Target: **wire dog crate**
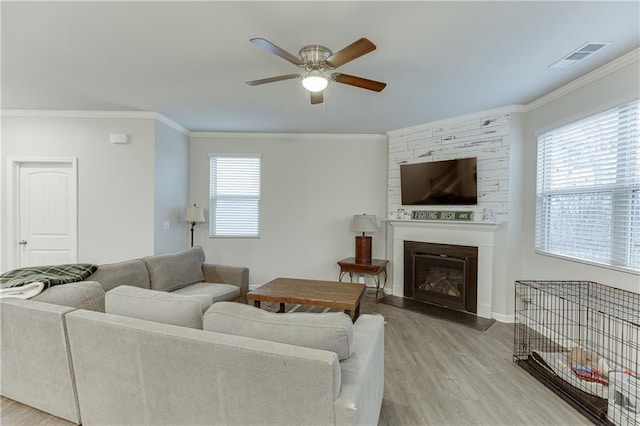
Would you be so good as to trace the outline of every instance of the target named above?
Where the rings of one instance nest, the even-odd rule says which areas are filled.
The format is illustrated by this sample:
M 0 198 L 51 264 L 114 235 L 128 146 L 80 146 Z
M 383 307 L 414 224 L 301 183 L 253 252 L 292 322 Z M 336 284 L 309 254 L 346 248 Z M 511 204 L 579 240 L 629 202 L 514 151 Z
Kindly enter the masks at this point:
M 640 383 L 638 377 L 639 371 L 640 325 L 640 294 L 618 289 L 590 281 L 516 281 L 515 298 L 515 317 L 513 356 L 514 361 L 572 405 L 596 424 L 607 424 L 640 426 Z

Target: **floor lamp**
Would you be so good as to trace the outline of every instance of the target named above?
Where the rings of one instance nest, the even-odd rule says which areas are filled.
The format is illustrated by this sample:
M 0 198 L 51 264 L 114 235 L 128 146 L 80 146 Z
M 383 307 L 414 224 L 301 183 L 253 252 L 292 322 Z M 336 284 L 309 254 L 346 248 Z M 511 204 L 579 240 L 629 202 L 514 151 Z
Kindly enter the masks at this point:
M 193 247 L 194 239 L 194 228 L 196 223 L 200 223 L 205 222 L 204 211 L 203 207 L 197 207 L 195 203 L 193 206 L 188 206 L 184 217 L 184 221 L 191 223 L 191 247 Z
M 367 232 L 375 232 L 378 228 L 376 216 L 363 214 L 364 215 L 354 215 L 352 222 L 352 231 L 358 233 L 362 232 L 362 236 L 358 235 L 355 238 L 355 264 L 371 264 L 372 258 L 372 237 L 364 235 Z

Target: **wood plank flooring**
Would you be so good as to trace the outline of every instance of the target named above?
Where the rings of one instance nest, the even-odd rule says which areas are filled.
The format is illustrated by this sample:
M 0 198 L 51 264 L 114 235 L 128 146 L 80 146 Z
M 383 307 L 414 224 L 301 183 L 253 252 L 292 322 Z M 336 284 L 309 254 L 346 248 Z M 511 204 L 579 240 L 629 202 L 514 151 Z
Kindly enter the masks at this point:
M 385 394 L 378 426 L 419 425 L 590 425 L 586 419 L 552 392 L 511 361 L 513 326 L 497 322 L 484 332 L 461 325 L 375 302 L 368 294 L 363 300 L 362 313 L 378 313 L 383 315 L 387 322 L 385 333 Z M 44 425 L 72 425 L 63 420 L 5 398 L 0 398 L 0 424 L 21 426 Z
M 413 425 L 590 425 L 588 420 L 512 361 L 513 325 L 496 322 L 485 333 L 466 326 L 382 304 L 371 303 L 370 298 L 361 308 L 363 313 L 381 313 L 387 321 L 385 333 L 385 393 L 378 426 Z

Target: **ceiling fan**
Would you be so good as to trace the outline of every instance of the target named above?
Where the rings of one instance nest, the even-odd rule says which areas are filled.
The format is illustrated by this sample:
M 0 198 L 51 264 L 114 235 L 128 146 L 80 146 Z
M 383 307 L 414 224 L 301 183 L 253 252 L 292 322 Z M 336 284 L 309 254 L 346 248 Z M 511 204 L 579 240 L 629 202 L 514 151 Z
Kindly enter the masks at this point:
M 320 45 L 309 45 L 300 49 L 298 57 L 292 54 L 263 38 L 252 38 L 250 42 L 265 49 L 274 54 L 303 69 L 305 73 L 299 74 L 289 74 L 245 82 L 249 86 L 253 86 L 285 80 L 302 78 L 302 84 L 310 93 L 311 104 L 318 104 L 323 102 L 323 91 L 327 86 L 330 80 L 336 82 L 374 91 L 379 92 L 386 88 L 386 83 L 376 81 L 337 72 L 328 75 L 327 72 L 337 68 L 376 49 L 375 45 L 366 38 L 361 38 L 338 52 L 334 53 L 329 49 Z

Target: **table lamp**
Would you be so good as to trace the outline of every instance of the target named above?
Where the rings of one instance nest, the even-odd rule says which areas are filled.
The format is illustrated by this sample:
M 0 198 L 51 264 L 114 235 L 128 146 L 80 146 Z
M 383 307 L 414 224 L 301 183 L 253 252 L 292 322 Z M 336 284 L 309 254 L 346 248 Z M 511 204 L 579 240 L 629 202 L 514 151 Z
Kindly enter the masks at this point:
M 368 232 L 375 232 L 378 228 L 376 216 L 363 214 L 364 215 L 354 215 L 352 222 L 352 231 L 358 233 L 362 232 L 362 236 L 358 235 L 355 238 L 355 260 L 356 264 L 371 264 L 372 258 L 372 237 L 364 235 Z
M 194 228 L 196 223 L 200 223 L 205 222 L 204 211 L 203 207 L 198 207 L 194 204 L 195 205 L 187 207 L 186 212 L 184 216 L 184 221 L 191 223 L 191 247 L 193 247 L 194 237 Z

